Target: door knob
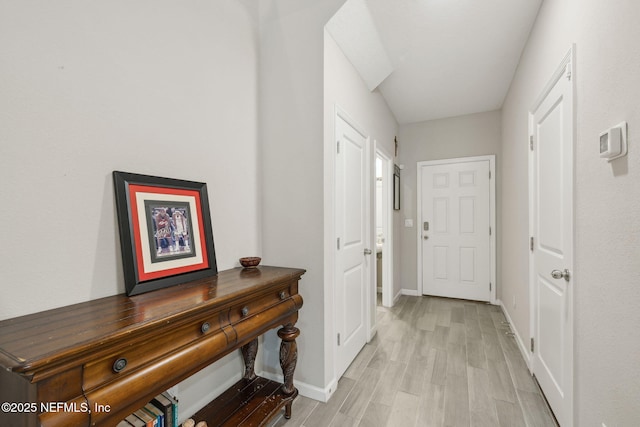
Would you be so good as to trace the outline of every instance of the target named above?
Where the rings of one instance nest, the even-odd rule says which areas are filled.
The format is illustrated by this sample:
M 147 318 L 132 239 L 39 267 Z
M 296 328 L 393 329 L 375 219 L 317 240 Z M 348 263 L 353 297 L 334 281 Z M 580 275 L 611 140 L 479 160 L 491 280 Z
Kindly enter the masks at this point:
M 364 251 L 364 255 L 368 255 L 372 254 L 372 250 L 365 248 Z
M 564 278 L 567 283 L 570 279 L 570 273 L 568 269 L 564 269 L 564 271 L 556 270 L 551 271 L 551 276 L 555 279 L 559 279 Z

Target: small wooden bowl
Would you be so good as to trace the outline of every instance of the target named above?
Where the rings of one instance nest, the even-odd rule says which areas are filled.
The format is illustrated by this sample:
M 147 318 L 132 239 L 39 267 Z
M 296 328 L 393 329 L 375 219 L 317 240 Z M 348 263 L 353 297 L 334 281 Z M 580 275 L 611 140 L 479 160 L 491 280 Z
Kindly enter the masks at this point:
M 244 257 L 239 259 L 240 264 L 245 268 L 254 268 L 258 266 L 262 258 L 258 257 Z

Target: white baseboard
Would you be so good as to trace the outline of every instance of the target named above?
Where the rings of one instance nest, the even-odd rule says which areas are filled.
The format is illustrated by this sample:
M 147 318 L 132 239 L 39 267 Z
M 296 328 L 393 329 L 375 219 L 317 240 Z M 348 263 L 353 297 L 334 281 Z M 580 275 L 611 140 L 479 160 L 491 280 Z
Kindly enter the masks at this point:
M 512 331 L 515 335 L 515 339 L 519 349 L 528 367 L 529 371 L 531 371 L 531 357 L 530 353 L 524 343 L 510 316 L 508 311 L 506 307 L 500 299 L 498 299 L 497 303 L 501 308 L 509 324 Z
M 294 386 L 297 388 L 300 395 L 322 402 L 327 402 L 335 391 L 337 387 L 335 379 L 333 380 L 323 389 L 294 379 Z M 283 375 L 264 371 L 257 374 L 272 381 L 283 382 Z
M 419 296 L 419 294 L 417 290 L 405 289 L 401 289 L 401 293 L 402 295 L 415 296 Z
M 399 299 L 402 294 L 402 290 L 401 290 L 394 296 L 393 301 L 393 305 L 395 305 Z
M 374 324 L 369 333 L 369 336 L 367 340 L 368 343 L 374 338 L 377 332 L 377 323 L 375 326 Z

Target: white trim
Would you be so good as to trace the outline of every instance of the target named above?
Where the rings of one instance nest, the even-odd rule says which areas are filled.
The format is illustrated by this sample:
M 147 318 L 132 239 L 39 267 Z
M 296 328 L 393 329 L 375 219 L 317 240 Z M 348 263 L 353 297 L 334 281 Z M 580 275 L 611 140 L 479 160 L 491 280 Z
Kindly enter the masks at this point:
M 328 377 L 334 378 L 329 382 L 335 382 L 336 351 L 334 345 L 336 335 L 335 314 L 334 306 L 335 302 L 336 266 L 335 240 L 336 232 L 335 214 L 336 206 L 336 188 L 335 177 L 336 173 L 335 142 L 335 120 L 337 114 L 334 107 L 333 111 L 325 118 L 331 122 L 325 128 L 324 167 L 324 276 L 324 293 L 323 312 L 324 334 L 323 339 L 324 343 L 323 350 L 323 369 L 322 382 L 327 381 Z
M 345 121 L 359 133 L 365 138 L 368 139 L 367 133 L 346 111 L 336 104 L 335 107 L 335 115 L 341 118 Z M 335 121 L 334 123 L 334 139 L 335 137 Z
M 375 324 L 370 330 L 367 339 L 367 343 L 370 343 L 373 339 L 375 336 L 377 332 L 377 324 Z
M 421 295 L 417 290 L 409 289 L 401 289 L 400 293 L 401 295 L 414 296 L 421 296 Z
M 495 303 L 500 306 L 504 315 L 506 319 L 509 323 L 511 331 L 515 334 L 515 339 L 519 349 L 525 361 L 530 372 L 531 372 L 531 355 L 524 343 L 521 336 L 516 328 L 514 323 L 511 318 L 507 309 L 507 308 L 499 298 Z
M 386 151 L 383 146 L 379 144 L 375 140 L 375 152 L 374 163 L 377 157 L 381 157 L 383 164 L 382 197 L 386 198 L 386 202 L 383 206 L 387 212 L 386 219 L 383 226 L 384 230 L 385 238 L 382 251 L 383 255 L 382 262 L 382 305 L 386 307 L 391 307 L 394 305 L 393 292 L 393 259 L 394 254 L 393 241 L 394 237 L 393 230 L 393 194 L 392 187 L 394 168 L 392 157 Z M 374 193 L 374 210 L 377 206 L 375 204 L 375 190 Z M 373 228 L 375 232 L 376 224 L 373 223 Z
M 440 160 L 422 161 L 417 162 L 416 174 L 417 184 L 417 212 L 416 221 L 420 224 L 422 200 L 422 192 L 421 167 L 446 164 L 471 162 L 480 161 L 489 161 L 489 168 L 491 175 L 490 184 L 489 182 L 490 225 L 492 232 L 490 236 L 490 281 L 492 285 L 490 293 L 490 301 L 493 305 L 497 303 L 497 290 L 498 286 L 496 268 L 497 261 L 496 238 L 498 231 L 496 225 L 496 184 L 495 155 L 480 156 L 445 159 Z M 417 237 L 417 295 L 423 295 L 422 276 L 422 231 L 420 226 L 416 227 Z
M 370 342 L 375 333 L 376 315 L 376 294 L 375 290 L 376 266 L 375 229 L 375 161 L 375 141 L 371 136 L 367 136 L 365 142 L 365 193 L 367 193 L 368 206 L 365 210 L 365 217 L 369 226 L 368 241 L 364 244 L 372 251 L 368 258 L 368 272 L 367 276 L 368 282 L 365 286 L 365 323 L 367 342 Z
M 402 288 L 395 296 L 393 300 L 393 304 L 395 305 L 403 293 L 402 290 Z
M 337 388 L 337 383 L 335 379 L 332 379 L 326 387 L 322 388 L 305 383 L 294 379 L 294 385 L 298 390 L 299 394 L 308 398 L 323 402 L 327 402 Z M 283 375 L 264 371 L 256 374 L 259 376 L 274 381 L 282 383 L 283 381 Z
M 564 76 L 567 64 L 570 64 L 572 76 L 571 78 L 572 84 L 572 88 L 575 88 L 575 60 L 574 56 L 575 50 L 575 45 L 572 45 L 547 83 L 538 97 L 529 110 L 529 112 L 537 110 L 560 78 Z

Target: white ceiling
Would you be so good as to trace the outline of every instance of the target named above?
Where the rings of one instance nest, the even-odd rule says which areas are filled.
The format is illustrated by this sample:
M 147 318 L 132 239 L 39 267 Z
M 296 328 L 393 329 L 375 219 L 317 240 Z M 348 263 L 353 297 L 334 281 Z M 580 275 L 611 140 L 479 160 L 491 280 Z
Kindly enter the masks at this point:
M 542 0 L 348 0 L 327 25 L 328 31 L 360 74 L 370 90 L 378 89 L 401 124 L 494 110 L 501 108 Z

